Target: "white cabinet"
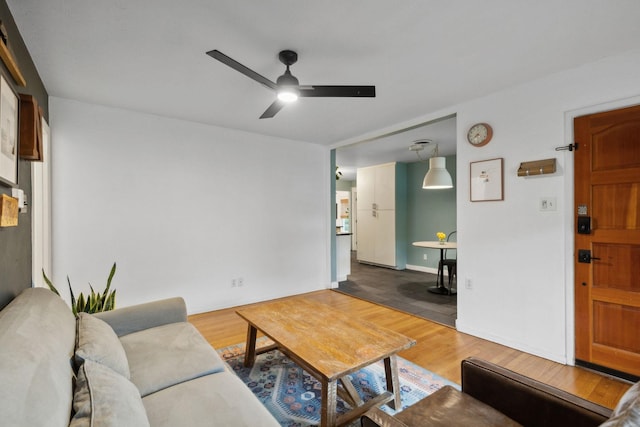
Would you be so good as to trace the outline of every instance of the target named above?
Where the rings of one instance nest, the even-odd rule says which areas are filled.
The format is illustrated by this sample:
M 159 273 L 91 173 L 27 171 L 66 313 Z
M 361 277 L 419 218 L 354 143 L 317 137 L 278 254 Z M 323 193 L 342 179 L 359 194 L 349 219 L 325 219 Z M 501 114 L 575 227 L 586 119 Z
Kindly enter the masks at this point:
M 400 269 L 404 269 L 406 264 L 406 193 L 406 165 L 398 163 L 390 163 L 357 169 L 357 261 L 372 263 Z
M 347 276 L 351 273 L 351 233 L 346 234 L 338 234 L 336 237 L 336 258 L 337 278 L 338 282 L 347 280 Z

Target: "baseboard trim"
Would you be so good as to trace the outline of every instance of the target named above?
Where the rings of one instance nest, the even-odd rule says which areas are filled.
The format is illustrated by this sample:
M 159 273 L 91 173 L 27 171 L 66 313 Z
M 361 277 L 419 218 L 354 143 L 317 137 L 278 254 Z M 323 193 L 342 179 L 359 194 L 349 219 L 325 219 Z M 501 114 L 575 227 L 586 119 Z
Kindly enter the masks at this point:
M 584 361 L 577 359 L 575 361 L 575 365 L 604 374 L 633 383 L 640 381 L 640 377 L 624 372 L 589 362 Z
M 562 364 L 567 365 L 568 363 L 566 355 L 558 354 L 554 354 L 544 350 L 527 345 L 527 343 L 517 341 L 483 330 L 472 327 L 458 318 L 456 321 L 456 329 L 460 332 L 464 333 L 502 345 L 536 356 L 540 357 Z
M 437 268 L 427 267 L 415 265 L 411 265 L 407 264 L 405 269 L 416 271 L 434 274 L 438 275 L 438 270 Z M 445 268 L 444 276 L 448 276 L 448 273 Z

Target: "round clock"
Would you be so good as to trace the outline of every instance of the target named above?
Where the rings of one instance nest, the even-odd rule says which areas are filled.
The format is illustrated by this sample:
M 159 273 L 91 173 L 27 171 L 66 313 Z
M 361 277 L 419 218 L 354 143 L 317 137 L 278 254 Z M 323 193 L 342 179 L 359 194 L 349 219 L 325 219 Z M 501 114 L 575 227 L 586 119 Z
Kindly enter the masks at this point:
M 476 147 L 480 147 L 488 144 L 492 137 L 493 133 L 492 129 L 490 125 L 486 123 L 477 123 L 470 128 L 467 135 L 468 142 L 472 145 Z

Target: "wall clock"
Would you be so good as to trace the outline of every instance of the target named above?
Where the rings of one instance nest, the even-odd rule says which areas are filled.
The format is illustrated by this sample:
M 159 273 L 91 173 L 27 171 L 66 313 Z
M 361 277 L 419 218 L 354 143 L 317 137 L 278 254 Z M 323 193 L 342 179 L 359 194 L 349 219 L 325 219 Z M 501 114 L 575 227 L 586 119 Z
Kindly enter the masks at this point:
M 488 144 L 492 137 L 493 133 L 492 129 L 490 125 L 486 123 L 477 123 L 472 126 L 468 131 L 467 136 L 468 142 L 472 145 L 476 147 L 480 147 Z

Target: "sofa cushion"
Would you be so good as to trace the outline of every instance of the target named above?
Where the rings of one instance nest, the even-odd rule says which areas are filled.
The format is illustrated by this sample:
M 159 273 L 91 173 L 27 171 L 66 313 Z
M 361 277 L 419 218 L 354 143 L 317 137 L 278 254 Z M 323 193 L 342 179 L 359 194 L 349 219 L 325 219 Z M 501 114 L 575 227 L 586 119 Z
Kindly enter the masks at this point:
M 135 385 L 125 378 L 105 365 L 87 359 L 79 369 L 76 388 L 73 403 L 75 414 L 69 426 L 74 427 L 138 427 L 149 426 L 149 422 L 139 393 Z
M 152 427 L 173 427 L 178 426 L 201 427 L 219 426 L 250 427 L 276 427 L 281 426 L 264 406 L 255 397 L 251 391 L 235 374 L 226 371 L 201 377 L 170 387 L 144 397 L 143 401 Z
M 105 365 L 128 379 L 130 378 L 130 374 L 127 356 L 121 343 L 114 331 L 107 323 L 87 313 L 79 313 L 77 320 L 77 336 L 75 356 L 77 366 L 80 366 L 86 360 L 91 360 Z
M 138 388 L 143 397 L 164 388 L 208 374 L 225 370 L 225 365 L 214 349 L 202 336 L 192 324 L 185 322 L 179 322 L 144 330 L 120 337 L 123 346 L 128 359 L 131 375 L 131 380 Z
M 632 427 L 640 425 L 640 382 L 635 384 L 625 393 L 616 406 L 611 419 L 601 425 L 603 427 Z
M 73 375 L 72 362 L 75 337 L 76 322 L 71 310 L 63 300 L 48 289 L 40 288 L 30 288 L 25 290 L 0 312 L 0 366 L 2 370 L 0 381 L 0 424 L 8 426 L 38 426 L 67 427 L 71 416 Z

